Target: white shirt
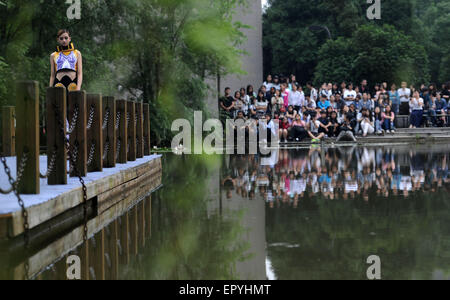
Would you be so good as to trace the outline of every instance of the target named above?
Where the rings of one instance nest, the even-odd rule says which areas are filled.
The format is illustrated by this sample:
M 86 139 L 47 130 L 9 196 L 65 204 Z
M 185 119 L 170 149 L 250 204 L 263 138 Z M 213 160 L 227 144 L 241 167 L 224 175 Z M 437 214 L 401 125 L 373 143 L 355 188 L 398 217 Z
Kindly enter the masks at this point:
M 302 96 L 300 92 L 298 91 L 294 91 L 296 92 L 290 92 L 288 98 L 289 99 L 288 101 L 289 105 L 296 106 L 301 106 L 302 102 Z M 304 94 L 303 97 L 304 99 Z
M 315 109 L 316 107 L 316 101 L 315 101 L 311 99 L 310 100 L 310 101 L 307 105 L 308 109 L 309 108 Z
M 421 98 L 420 97 L 417 101 L 417 99 L 413 98 L 410 103 L 410 106 L 411 110 L 423 110 L 423 108 L 424 100 Z
M 274 88 L 274 84 L 272 83 L 270 83 L 264 82 L 263 84 L 266 88 L 267 91 L 270 91 L 273 86 Z
M 310 95 L 310 99 L 314 100 L 315 102 L 318 98 L 318 91 L 314 88 L 312 88 L 311 91 Z
M 307 103 L 304 92 L 302 91 L 298 93 L 300 93 L 300 105 L 298 105 L 302 107 L 307 105 Z
M 353 99 L 356 99 L 357 93 L 356 95 L 356 91 L 352 90 L 353 91 L 347 90 L 344 93 L 344 99 L 347 99 L 349 97 L 353 97 Z
M 409 100 L 411 96 L 411 90 L 408 88 L 404 89 L 406 90 L 400 89 L 398 91 L 398 96 L 401 102 L 409 102 Z

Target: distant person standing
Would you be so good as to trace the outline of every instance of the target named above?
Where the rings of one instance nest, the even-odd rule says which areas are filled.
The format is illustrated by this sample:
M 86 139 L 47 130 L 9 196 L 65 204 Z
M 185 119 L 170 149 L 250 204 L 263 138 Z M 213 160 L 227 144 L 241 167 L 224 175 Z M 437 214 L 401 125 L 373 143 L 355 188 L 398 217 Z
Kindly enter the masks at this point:
M 388 92 L 389 98 L 392 104 L 392 111 L 397 115 L 399 114 L 400 102 L 397 89 L 395 84 L 392 84 L 391 86 L 391 90 Z
M 275 77 L 274 75 L 273 82 L 273 86 L 278 90 L 282 89 L 281 88 L 279 78 L 280 77 L 276 75 Z
M 409 115 L 409 105 L 411 97 L 411 89 L 407 88 L 407 84 L 406 82 L 402 82 L 401 87 L 398 91 L 398 97 L 400 101 L 399 114 L 402 115 Z
M 450 82 L 447 82 L 443 89 L 441 93 L 442 98 L 448 103 L 450 99 Z
M 311 82 L 308 82 L 307 85 L 307 87 L 310 91 L 310 100 L 313 100 L 315 104 L 316 103 L 318 99 L 318 93 L 317 89 L 314 88 Z
M 221 114 L 220 116 L 223 124 L 225 124 L 226 119 L 228 119 L 232 118 L 234 111 L 235 106 L 234 99 L 231 95 L 231 88 L 227 87 L 226 89 L 225 87 L 225 94 L 219 99 L 219 103 L 221 110 Z
M 287 85 L 286 83 L 282 83 L 280 87 L 281 87 L 281 96 L 284 100 L 284 104 L 286 108 L 289 106 L 289 91 L 287 89 Z
M 366 79 L 363 79 L 361 83 L 361 85 L 359 89 L 360 93 L 363 94 L 365 93 L 370 94 L 370 89 L 369 91 L 368 83 Z
M 272 76 L 270 73 L 267 77 L 267 78 L 263 85 L 265 86 L 267 91 L 270 91 L 274 85 L 272 81 Z
M 293 106 L 296 111 L 299 112 L 301 108 L 302 103 L 301 96 L 302 96 L 300 92 L 299 93 L 298 88 L 296 84 L 292 84 L 292 89 L 288 96 L 288 104 Z

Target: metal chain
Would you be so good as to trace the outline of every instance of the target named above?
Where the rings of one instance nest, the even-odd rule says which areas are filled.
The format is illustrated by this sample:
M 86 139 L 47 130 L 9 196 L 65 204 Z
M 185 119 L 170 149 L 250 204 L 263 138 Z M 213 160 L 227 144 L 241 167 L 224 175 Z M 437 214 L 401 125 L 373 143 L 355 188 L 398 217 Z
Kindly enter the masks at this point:
M 49 163 L 47 171 L 45 175 L 40 174 L 40 178 L 43 179 L 48 178 L 53 172 L 55 168 L 55 165 L 57 153 L 57 149 L 56 146 L 54 151 L 53 151 L 51 159 Z
M 117 142 L 116 153 L 116 162 L 119 158 L 121 143 L 121 139 L 119 138 L 117 138 Z
M 95 141 L 92 141 L 91 144 L 91 146 L 88 158 L 87 165 L 90 166 L 92 164 L 94 155 L 95 153 Z
M 91 129 L 92 125 L 95 112 L 95 110 L 94 106 L 91 106 L 90 110 L 89 117 L 86 129 L 89 130 Z
M 23 221 L 24 233 L 24 238 L 25 248 L 28 248 L 29 244 L 29 232 L 28 213 L 25 207 L 25 205 L 17 189 L 18 187 L 18 182 L 14 180 L 11 174 L 10 168 L 8 166 L 6 161 L 6 157 L 0 156 L 0 160 L 2 163 L 9 182 L 12 187 L 14 193 L 18 200 L 18 203 L 21 208 Z M 23 155 L 27 155 L 27 151 L 23 151 Z
M 102 127 L 103 130 L 105 130 L 108 125 L 109 121 L 110 110 L 109 107 L 107 108 L 106 109 L 104 120 Z
M 88 211 L 87 213 L 88 208 L 87 204 L 88 200 L 87 195 L 87 188 L 85 184 L 84 180 L 81 176 L 79 171 L 76 166 L 76 163 L 73 156 L 72 152 L 69 147 L 70 143 L 69 139 L 65 136 L 64 129 L 64 125 L 61 120 L 61 117 L 59 113 L 59 107 L 54 104 L 53 103 L 53 107 L 59 124 L 59 128 L 61 135 L 65 142 L 67 148 L 68 156 L 70 163 L 76 176 L 78 177 L 80 182 L 82 186 L 83 198 L 84 225 L 83 238 L 86 243 L 88 235 L 88 229 L 87 225 L 88 221 Z
M 116 130 L 120 129 L 119 128 L 120 123 L 121 113 L 122 112 L 118 111 L 116 117 Z
M 130 119 L 130 112 L 127 112 L 127 127 L 129 127 Z
M 78 105 L 76 105 L 75 108 L 74 113 L 72 119 L 72 121 L 67 132 L 68 135 L 71 135 L 75 129 L 77 124 L 78 119 L 79 109 Z
M 21 180 L 23 175 L 23 173 L 25 169 L 28 158 L 28 154 L 27 152 L 23 152 L 22 158 L 17 171 L 16 182 L 17 186 L 19 186 Z
M 12 186 L 11 188 L 7 189 L 9 190 L 4 190 L 0 188 L 0 194 L 6 195 L 10 194 L 13 190 Z
M 135 117 L 134 124 L 135 122 L 135 127 L 137 127 L 138 115 L 138 114 L 136 111 Z
M 72 156 L 74 163 L 76 163 L 78 158 L 77 155 L 78 157 L 78 142 L 76 141 L 74 146 L 72 146 Z M 71 165 L 70 163 L 69 174 L 72 174 L 74 170 L 73 165 L 72 167 L 72 163 Z
M 103 156 L 103 160 L 106 160 L 109 150 L 110 145 L 109 140 L 107 140 L 104 147 Z

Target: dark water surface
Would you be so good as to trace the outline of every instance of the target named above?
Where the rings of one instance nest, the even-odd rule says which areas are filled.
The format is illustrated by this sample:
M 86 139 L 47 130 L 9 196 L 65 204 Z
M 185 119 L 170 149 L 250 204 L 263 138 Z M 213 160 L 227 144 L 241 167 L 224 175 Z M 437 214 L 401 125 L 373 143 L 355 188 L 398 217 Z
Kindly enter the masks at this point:
M 252 156 L 185 156 L 165 155 L 163 162 L 163 187 L 141 201 L 123 216 L 115 220 L 98 233 L 86 253 L 82 245 L 68 254 L 87 255 L 90 259 L 89 278 L 137 279 L 367 279 L 367 257 L 374 255 L 381 257 L 381 279 L 450 279 L 450 215 L 449 146 L 388 146 L 372 147 L 314 148 L 298 150 L 278 150 L 268 157 Z M 18 259 L 7 263 L 9 254 L 2 252 L 0 278 L 19 278 L 26 267 L 25 261 L 33 265 L 33 259 Z M 66 279 L 66 254 L 63 259 L 56 257 L 51 260 L 56 263 L 46 267 L 33 279 Z M 48 245 L 42 245 L 41 255 L 52 255 Z M 99 245 L 103 245 L 105 260 L 98 259 L 102 256 Z

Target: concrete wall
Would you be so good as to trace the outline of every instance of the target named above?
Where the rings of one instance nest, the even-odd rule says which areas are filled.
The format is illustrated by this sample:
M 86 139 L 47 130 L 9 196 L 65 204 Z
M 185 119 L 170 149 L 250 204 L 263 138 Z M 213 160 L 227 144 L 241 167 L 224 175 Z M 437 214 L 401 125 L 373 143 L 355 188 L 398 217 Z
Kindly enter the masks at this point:
M 220 85 L 222 94 L 225 87 L 230 87 L 233 92 L 238 90 L 242 87 L 252 84 L 256 91 L 263 82 L 263 58 L 262 35 L 262 5 L 261 0 L 248 0 L 248 8 L 238 8 L 234 19 L 252 27 L 253 28 L 242 30 L 247 37 L 247 41 L 240 47 L 248 53 L 248 55 L 242 55 L 242 69 L 248 73 L 245 75 L 231 75 L 221 79 Z M 211 79 L 206 82 L 211 86 L 211 92 L 208 98 L 208 105 L 209 111 L 213 117 L 218 117 L 218 106 L 217 83 L 217 79 Z

